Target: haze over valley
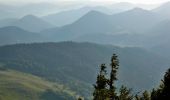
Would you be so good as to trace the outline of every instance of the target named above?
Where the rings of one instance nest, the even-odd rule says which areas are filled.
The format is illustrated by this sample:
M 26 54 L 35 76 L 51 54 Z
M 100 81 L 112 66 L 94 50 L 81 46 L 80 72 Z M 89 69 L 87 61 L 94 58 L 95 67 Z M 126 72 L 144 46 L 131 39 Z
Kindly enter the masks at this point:
M 11 2 L 7 0 L 6 2 L 0 1 L 0 100 L 50 100 L 74 100 L 80 96 L 84 97 L 85 100 L 92 100 L 93 90 L 93 84 L 95 84 L 99 69 L 100 64 L 105 63 L 109 66 L 111 60 L 109 60 L 113 53 L 117 54 L 120 64 L 117 75 L 118 80 L 115 84 L 119 87 L 123 85 L 133 89 L 133 94 L 146 90 L 151 90 L 156 87 L 158 87 L 165 72 L 170 67 L 170 45 L 170 1 L 162 2 L 155 1 L 156 3 L 138 1 L 116 2 L 108 0 L 107 2 L 93 0 L 91 1 L 59 1 L 54 2 L 40 1 L 19 2 L 15 0 Z

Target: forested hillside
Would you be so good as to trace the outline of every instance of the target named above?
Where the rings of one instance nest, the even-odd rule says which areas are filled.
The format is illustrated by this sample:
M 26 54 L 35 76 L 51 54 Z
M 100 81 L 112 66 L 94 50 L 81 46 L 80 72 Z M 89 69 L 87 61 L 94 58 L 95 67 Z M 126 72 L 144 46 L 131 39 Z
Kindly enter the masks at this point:
M 129 87 L 134 88 L 134 90 L 145 89 L 151 88 L 159 83 L 160 78 L 161 80 L 162 73 L 166 70 L 169 63 L 167 60 L 150 52 L 143 49 L 138 48 L 134 47 L 129 47 L 123 48 L 110 45 L 103 45 L 87 43 L 63 42 L 58 43 L 44 43 L 24 44 L 20 44 L 4 46 L 0 47 L 0 62 L 4 64 L 6 68 L 12 69 L 28 73 L 42 77 L 52 81 L 56 81 L 63 84 L 68 86 L 72 89 L 76 91 L 85 96 L 90 95 L 89 91 L 92 86 L 92 82 L 93 84 L 97 73 L 98 66 L 102 63 L 108 63 L 111 53 L 116 53 L 119 55 L 121 63 L 120 62 L 119 79 L 119 83 L 125 83 Z M 140 76 L 140 78 L 137 77 Z

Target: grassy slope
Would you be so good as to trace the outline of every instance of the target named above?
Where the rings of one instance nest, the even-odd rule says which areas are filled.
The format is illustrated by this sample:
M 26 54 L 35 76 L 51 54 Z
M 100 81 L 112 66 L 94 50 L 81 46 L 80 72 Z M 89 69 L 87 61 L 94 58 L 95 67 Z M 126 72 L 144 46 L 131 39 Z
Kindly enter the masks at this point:
M 49 82 L 38 77 L 32 75 L 19 72 L 11 70 L 0 70 L 0 100 L 23 100 L 24 97 L 24 100 L 48 100 L 48 98 L 53 96 L 53 100 L 55 97 L 55 99 L 59 98 L 64 100 L 70 98 L 74 98 L 76 94 L 76 93 L 72 91 L 60 84 Z

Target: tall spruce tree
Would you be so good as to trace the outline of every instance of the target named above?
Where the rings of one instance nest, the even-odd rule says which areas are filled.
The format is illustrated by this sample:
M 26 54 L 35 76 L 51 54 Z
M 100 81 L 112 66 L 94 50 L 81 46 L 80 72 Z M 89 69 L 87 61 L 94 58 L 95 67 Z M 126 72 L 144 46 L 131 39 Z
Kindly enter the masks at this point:
M 157 90 L 153 89 L 151 93 L 151 100 L 170 100 L 170 69 L 167 69 L 169 70 L 165 73 L 164 78 L 162 81 L 161 85 L 160 86 Z
M 170 100 L 170 69 L 167 69 L 169 70 L 165 73 L 164 78 L 162 81 L 163 83 L 163 87 L 162 92 L 159 98 L 159 100 Z
M 111 56 L 111 65 L 110 63 L 111 69 L 110 76 L 109 85 L 110 99 L 113 100 L 117 100 L 118 98 L 117 94 L 116 93 L 116 89 L 115 84 L 114 84 L 117 79 L 117 77 L 116 77 L 119 64 L 119 61 L 116 54 L 113 54 L 112 58 Z
M 101 64 L 100 69 L 100 71 L 97 77 L 96 85 L 94 85 L 95 91 L 94 89 L 93 98 L 94 96 L 93 100 L 107 100 L 108 96 L 109 98 L 108 91 L 109 91 L 107 87 L 108 79 L 106 77 L 107 73 L 106 69 L 106 65 L 105 64 Z

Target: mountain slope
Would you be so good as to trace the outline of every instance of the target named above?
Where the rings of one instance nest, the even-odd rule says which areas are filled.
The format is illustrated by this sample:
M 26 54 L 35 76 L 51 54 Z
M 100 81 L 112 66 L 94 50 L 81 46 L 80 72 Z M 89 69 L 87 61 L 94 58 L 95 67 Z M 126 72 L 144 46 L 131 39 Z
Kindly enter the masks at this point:
M 170 62 L 163 58 L 152 53 L 139 48 L 123 48 L 105 45 L 100 45 L 88 43 L 60 42 L 62 43 L 51 43 L 29 44 L 23 44 L 4 46 L 0 47 L 0 62 L 4 64 L 8 68 L 17 70 L 29 73 L 43 77 L 49 80 L 54 80 L 63 84 L 68 85 L 72 89 L 85 96 L 85 97 L 90 95 L 90 88 L 95 81 L 98 67 L 102 63 L 108 63 L 113 52 L 114 53 L 118 54 L 120 60 L 119 79 L 120 84 L 125 83 L 128 87 L 132 87 L 135 90 L 142 89 L 146 89 L 154 87 L 160 81 L 161 77 L 160 75 L 166 70 Z M 138 76 L 142 76 L 139 79 Z
M 107 34 L 108 32 L 108 34 L 114 32 L 120 31 L 121 29 L 121 28 L 116 26 L 116 27 L 113 26 L 109 19 L 109 15 L 107 15 L 103 13 L 101 13 L 97 11 L 91 11 L 89 12 L 78 20 L 72 24 L 65 26 L 64 26 L 60 28 L 56 30 L 58 31 L 52 31 L 52 30 L 48 32 L 46 30 L 46 33 L 51 34 L 55 41 L 56 40 L 70 40 L 78 37 L 79 36 L 86 34 L 90 34 L 103 33 Z M 50 33 L 51 32 L 53 33 Z
M 74 41 L 81 42 L 88 42 L 102 44 L 110 44 L 120 46 L 134 46 L 143 47 L 145 43 L 144 41 L 145 36 L 140 34 L 131 34 L 133 33 L 129 34 L 128 32 L 124 32 L 124 34 L 86 34 L 76 38 L 77 39 L 72 40 Z
M 0 20 L 0 27 L 15 26 L 31 32 L 39 32 L 46 29 L 54 27 L 53 25 L 43 20 L 42 19 L 32 15 L 27 15 L 19 19 L 15 18 L 11 18 L 2 20 Z
M 11 26 L 11 22 L 12 23 L 18 19 L 15 18 L 8 18 L 0 20 L 0 27 L 2 27 Z
M 42 37 L 42 36 L 39 35 L 39 34 L 31 32 L 29 32 L 14 26 L 10 26 L 6 27 L 0 28 L 0 45 L 12 44 L 21 43 L 28 43 L 32 42 L 41 41 Z
M 37 17 L 32 15 L 28 15 L 26 16 L 25 16 L 22 18 L 18 20 L 13 22 L 12 25 L 15 26 L 19 27 L 26 30 L 33 32 L 39 32 L 45 29 L 51 28 L 54 26 Z
M 149 40 L 150 40 L 149 43 L 152 44 L 150 43 L 154 44 L 151 49 L 160 55 L 165 56 L 168 60 L 170 56 L 169 52 L 170 48 L 169 44 L 170 36 L 169 31 L 170 33 L 170 20 L 166 20 L 164 21 L 163 21 L 157 25 L 150 30 L 149 33 L 152 34 Z
M 158 15 L 164 18 L 169 19 L 170 17 L 170 11 L 169 13 L 170 6 L 170 2 L 166 2 L 168 3 L 165 3 L 158 7 L 152 10 L 154 12 L 158 14 L 160 14 Z
M 154 26 L 147 32 L 148 36 L 148 39 L 147 40 L 151 47 L 164 44 L 168 44 L 170 39 L 169 30 L 170 32 L 170 20 L 166 20 L 162 21 Z
M 112 22 L 116 25 L 119 25 L 126 29 L 127 29 L 133 32 L 134 30 L 137 33 L 142 33 L 146 31 L 146 30 L 150 28 L 161 20 L 158 15 L 150 11 L 139 8 L 134 8 L 134 9 L 124 12 L 114 15 L 111 16 L 111 18 Z
M 84 15 L 89 11 L 90 11 L 91 8 L 87 7 L 83 7 L 83 8 L 73 10 L 63 11 L 62 11 L 58 13 L 48 15 L 43 17 L 44 21 L 45 19 L 46 21 L 51 23 L 59 27 L 62 26 L 73 23 L 74 22 Z
M 54 100 L 58 99 L 63 100 L 69 99 L 70 100 L 74 100 L 76 96 L 75 93 L 62 85 L 57 83 L 54 83 L 46 81 L 43 79 L 39 77 L 24 73 L 16 71 L 10 70 L 2 70 L 2 68 L 1 67 L 0 74 L 0 99 L 3 100 L 22 100 L 20 99 L 29 100 L 49 100 L 50 97 L 50 100 Z
M 144 34 L 145 32 L 156 24 L 160 22 L 162 19 L 154 13 L 150 11 L 144 10 L 140 8 L 134 8 L 134 9 L 120 13 L 111 15 L 109 15 L 96 11 L 91 11 L 89 12 L 85 15 L 75 22 L 69 25 L 61 27 L 61 28 L 54 29 L 47 31 L 44 32 L 49 34 L 51 34 L 52 40 L 59 41 L 68 40 L 72 40 L 77 38 L 86 34 L 113 34 L 111 35 L 116 34 Z
M 49 22 L 57 26 L 61 26 L 59 27 L 66 25 L 71 24 L 76 21 L 83 16 L 89 12 L 93 10 L 96 11 L 107 14 L 113 14 L 125 11 L 133 8 L 134 6 L 134 5 L 127 3 L 117 3 L 108 7 L 102 6 L 87 6 L 80 8 L 74 9 L 63 11 L 62 11 L 58 13 L 51 14 L 43 17 L 42 18 L 48 22 Z

